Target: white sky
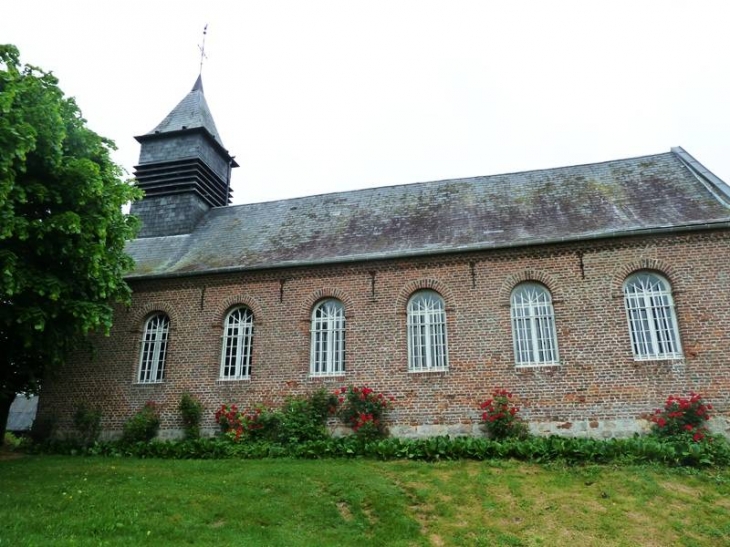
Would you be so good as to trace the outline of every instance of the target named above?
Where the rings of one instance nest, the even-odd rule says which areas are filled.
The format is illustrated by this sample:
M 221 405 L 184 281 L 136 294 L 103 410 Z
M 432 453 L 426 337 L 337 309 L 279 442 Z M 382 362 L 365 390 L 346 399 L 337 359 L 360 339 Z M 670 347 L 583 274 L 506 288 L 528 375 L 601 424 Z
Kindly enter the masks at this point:
M 203 78 L 206 96 L 226 149 L 242 164 L 233 174 L 234 203 L 245 203 L 360 188 L 547 168 L 665 152 L 679 144 L 722 179 L 730 184 L 730 1 L 603 1 L 321 0 L 199 1 L 125 0 L 7 0 L 0 15 L 0 42 L 18 45 L 23 61 L 55 72 L 65 93 L 76 98 L 91 128 L 118 143 L 115 159 L 131 173 L 140 149 L 133 137 L 150 131 L 187 94 L 197 77 L 202 28 L 209 24 Z

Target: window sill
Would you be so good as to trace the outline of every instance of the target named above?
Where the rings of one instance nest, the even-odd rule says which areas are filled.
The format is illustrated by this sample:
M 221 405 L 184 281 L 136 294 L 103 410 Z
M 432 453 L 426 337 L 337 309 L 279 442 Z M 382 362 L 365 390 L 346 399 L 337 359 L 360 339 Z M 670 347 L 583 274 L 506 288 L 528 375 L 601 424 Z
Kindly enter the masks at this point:
M 328 379 L 344 379 L 346 376 L 345 372 L 336 372 L 338 373 L 326 374 L 310 374 L 307 378 L 311 380 Z
M 645 363 L 646 362 L 653 362 L 680 361 L 684 361 L 684 355 L 658 356 L 634 356 L 633 360 L 638 363 L 639 362 Z
M 216 383 L 219 384 L 231 383 L 240 382 L 250 382 L 252 377 L 248 376 L 247 377 L 233 378 L 220 378 L 216 379 Z
M 162 380 L 161 381 L 147 382 L 140 382 L 138 381 L 133 383 L 134 386 L 152 386 L 161 385 L 165 383 L 165 382 L 166 381 Z
M 537 363 L 519 364 L 515 364 L 515 368 L 518 370 L 525 369 L 552 368 L 558 368 L 562 366 L 560 362 L 552 362 L 550 363 Z
M 408 372 L 410 374 L 421 374 L 440 373 L 444 373 L 449 372 L 449 368 L 432 368 L 430 369 L 409 369 Z

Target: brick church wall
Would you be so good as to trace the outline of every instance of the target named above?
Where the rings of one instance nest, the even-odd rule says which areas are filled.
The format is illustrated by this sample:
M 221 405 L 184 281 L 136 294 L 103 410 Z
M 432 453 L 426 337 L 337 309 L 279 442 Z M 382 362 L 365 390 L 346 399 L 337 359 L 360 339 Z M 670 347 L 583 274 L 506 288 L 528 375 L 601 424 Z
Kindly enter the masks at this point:
M 109 437 L 119 433 L 124 422 L 150 399 L 162 405 L 163 436 L 174 436 L 182 426 L 177 408 L 182 392 L 189 391 L 205 403 L 204 428 L 214 432 L 213 413 L 222 403 L 279 405 L 287 395 L 308 393 L 320 387 L 331 389 L 350 384 L 366 385 L 396 397 L 388 420 L 392 433 L 403 436 L 478 432 L 479 405 L 497 385 L 513 391 L 533 432 L 585 436 L 622 436 L 646 427 L 641 418 L 662 405 L 667 395 L 701 392 L 715 408 L 714 429 L 727 434 L 730 411 L 730 257 L 727 232 L 651 236 L 396 260 L 257 271 L 132 282 L 133 304 L 117 310 L 111 336 L 94 338 L 94 352 L 79 352 L 43 390 L 39 415 L 57 415 L 61 428 L 70 428 L 74 409 L 82 402 L 103 408 L 103 426 Z M 657 271 L 671 282 L 684 360 L 634 361 L 621 288 L 627 274 L 646 269 Z M 509 302 L 513 287 L 522 280 L 540 281 L 552 292 L 560 359 L 559 366 L 517 368 L 514 363 Z M 438 291 L 446 303 L 449 371 L 408 373 L 406 307 L 409 296 L 421 287 Z M 335 297 L 344 303 L 346 318 L 346 372 L 337 378 L 309 377 L 311 312 L 314 304 L 323 297 Z M 222 329 L 225 313 L 238 303 L 248 306 L 255 314 L 251 380 L 219 381 Z M 159 309 L 171 317 L 165 382 L 158 384 L 137 384 L 140 344 L 145 317 Z

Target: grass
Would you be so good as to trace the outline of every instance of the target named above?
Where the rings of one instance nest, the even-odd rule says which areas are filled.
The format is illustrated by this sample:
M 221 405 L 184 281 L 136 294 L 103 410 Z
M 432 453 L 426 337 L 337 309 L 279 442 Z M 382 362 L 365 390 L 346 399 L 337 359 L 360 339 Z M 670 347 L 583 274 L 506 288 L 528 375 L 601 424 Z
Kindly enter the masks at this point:
M 730 469 L 703 471 L 648 467 L 583 467 L 541 466 L 509 461 L 428 463 L 401 461 L 384 463 L 364 460 L 246 460 L 184 461 L 41 456 L 0 459 L 0 545 L 266 545 L 283 546 L 464 545 L 549 546 L 570 544 L 585 546 L 685 545 L 693 546 L 730 544 Z

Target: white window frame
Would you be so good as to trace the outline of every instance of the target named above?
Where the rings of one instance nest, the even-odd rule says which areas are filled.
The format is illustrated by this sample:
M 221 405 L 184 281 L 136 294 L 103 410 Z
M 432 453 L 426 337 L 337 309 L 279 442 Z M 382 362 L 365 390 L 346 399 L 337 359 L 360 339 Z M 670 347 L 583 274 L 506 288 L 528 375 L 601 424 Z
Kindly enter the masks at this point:
M 141 343 L 141 347 L 139 363 L 138 378 L 138 383 L 160 383 L 164 381 L 170 320 L 166 313 L 158 312 L 150 316 L 145 322 Z
M 345 373 L 345 320 L 344 305 L 337 299 L 327 299 L 318 303 L 313 310 L 311 321 L 310 376 L 339 376 Z
M 254 317 L 250 309 L 244 306 L 240 306 L 231 310 L 226 316 L 224 323 L 222 341 L 221 358 L 219 380 L 237 380 L 250 379 L 251 370 Z
M 413 294 L 408 301 L 407 310 L 408 366 L 409 372 L 435 372 L 448 370 L 448 342 L 445 307 L 443 298 L 436 292 L 431 290 L 422 290 Z
M 683 355 L 670 283 L 662 276 L 650 271 L 640 271 L 629 276 L 624 283 L 624 299 L 631 343 L 634 360 L 663 360 L 682 359 Z
M 519 283 L 513 290 L 510 299 L 511 317 L 515 363 L 517 367 L 559 365 L 559 358 L 557 336 L 554 313 L 550 291 L 544 285 L 533 282 Z

